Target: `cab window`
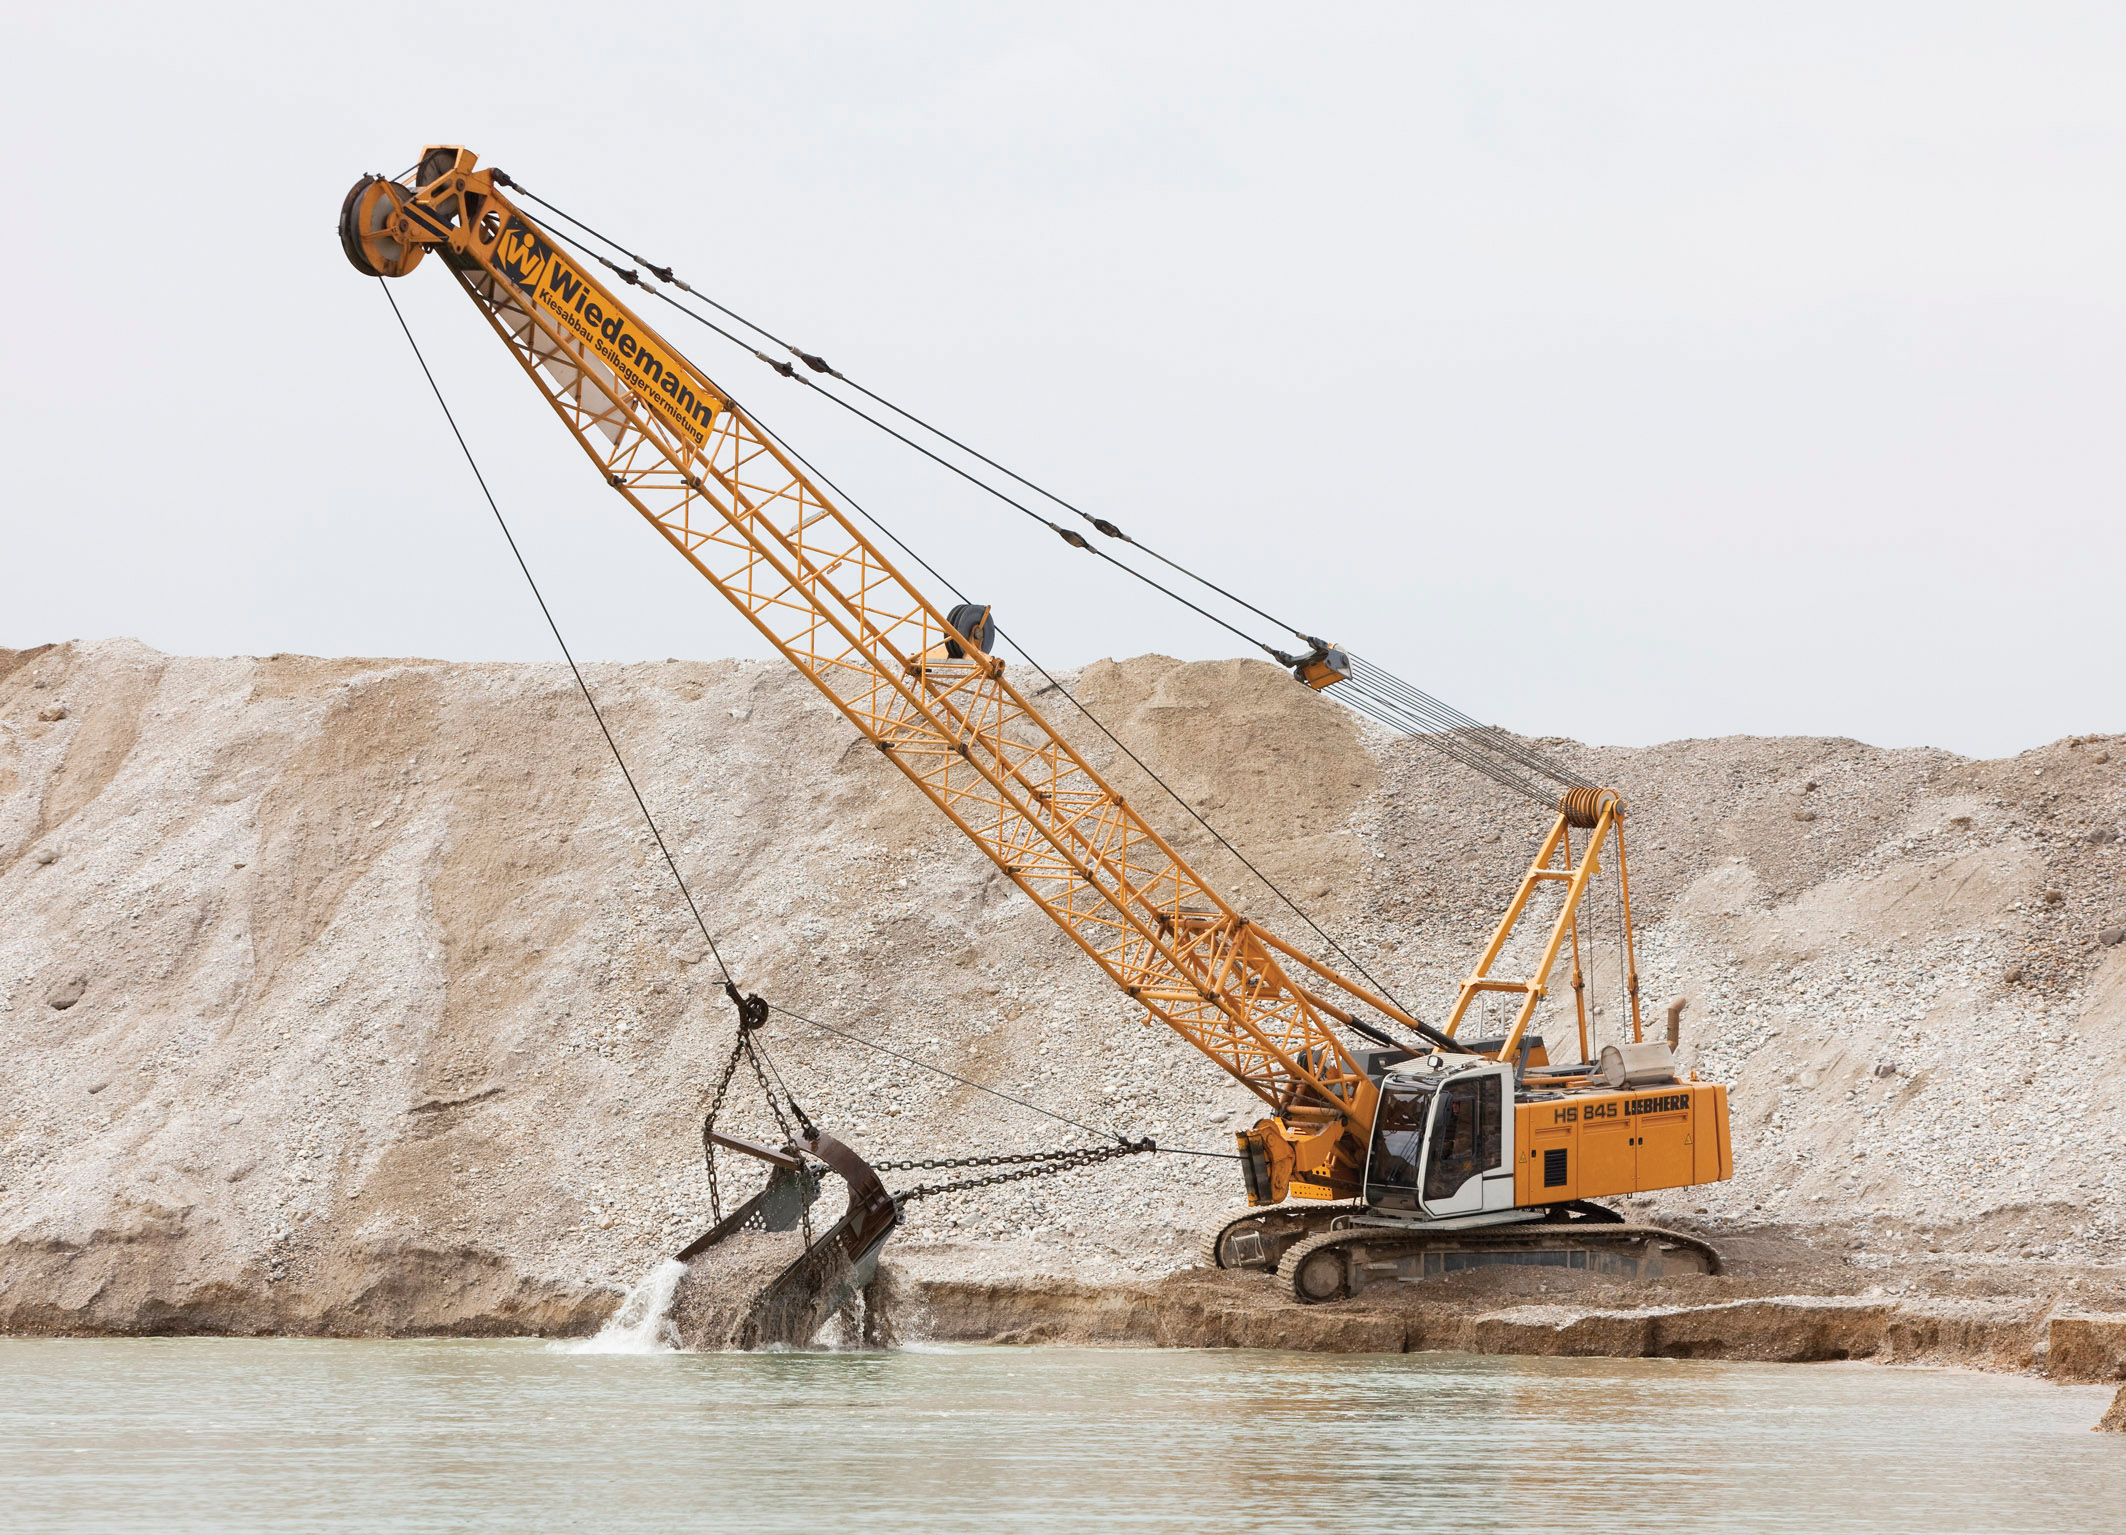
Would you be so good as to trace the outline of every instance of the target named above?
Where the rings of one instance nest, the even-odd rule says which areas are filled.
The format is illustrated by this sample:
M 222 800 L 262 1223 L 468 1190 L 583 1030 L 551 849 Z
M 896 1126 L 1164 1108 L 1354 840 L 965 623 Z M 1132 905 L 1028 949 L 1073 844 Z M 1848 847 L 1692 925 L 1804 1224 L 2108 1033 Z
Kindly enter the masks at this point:
M 1390 1089 L 1383 1094 L 1377 1113 L 1369 1179 L 1371 1185 L 1416 1191 L 1423 1132 L 1432 1094 L 1429 1085 L 1415 1088 Z

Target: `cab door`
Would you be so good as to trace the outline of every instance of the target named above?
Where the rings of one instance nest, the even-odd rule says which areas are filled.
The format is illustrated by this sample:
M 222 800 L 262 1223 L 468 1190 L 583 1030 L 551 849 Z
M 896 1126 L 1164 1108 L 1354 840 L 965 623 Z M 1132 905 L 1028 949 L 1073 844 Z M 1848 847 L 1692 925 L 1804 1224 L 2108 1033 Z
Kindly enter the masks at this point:
M 1462 1073 L 1445 1081 L 1435 1093 L 1425 1139 L 1420 1202 L 1425 1215 L 1435 1218 L 1477 1213 L 1489 1208 L 1510 1208 L 1514 1202 L 1505 1111 L 1508 1096 L 1506 1067 Z

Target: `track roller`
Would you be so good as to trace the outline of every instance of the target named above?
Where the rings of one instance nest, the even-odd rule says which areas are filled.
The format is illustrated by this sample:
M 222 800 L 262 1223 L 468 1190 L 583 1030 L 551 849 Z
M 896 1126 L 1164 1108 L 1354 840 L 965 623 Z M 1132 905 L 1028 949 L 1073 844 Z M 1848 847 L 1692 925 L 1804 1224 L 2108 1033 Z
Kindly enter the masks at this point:
M 1340 1239 L 1346 1234 L 1324 1231 L 1304 1238 L 1290 1246 L 1280 1263 L 1279 1272 L 1299 1302 L 1309 1304 L 1344 1299 L 1353 1293 L 1350 1243 Z

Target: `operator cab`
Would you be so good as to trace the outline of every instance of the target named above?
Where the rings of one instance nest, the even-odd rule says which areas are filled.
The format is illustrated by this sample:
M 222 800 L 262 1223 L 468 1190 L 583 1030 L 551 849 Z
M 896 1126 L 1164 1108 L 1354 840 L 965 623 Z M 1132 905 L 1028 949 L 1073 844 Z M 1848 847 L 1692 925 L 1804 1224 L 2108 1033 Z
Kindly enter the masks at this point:
M 1364 1198 L 1373 1207 L 1440 1218 L 1513 1208 L 1512 1068 L 1504 1063 L 1484 1062 L 1453 1069 L 1435 1055 L 1414 1071 L 1389 1073 L 1382 1080 L 1380 1101 L 1368 1158 Z

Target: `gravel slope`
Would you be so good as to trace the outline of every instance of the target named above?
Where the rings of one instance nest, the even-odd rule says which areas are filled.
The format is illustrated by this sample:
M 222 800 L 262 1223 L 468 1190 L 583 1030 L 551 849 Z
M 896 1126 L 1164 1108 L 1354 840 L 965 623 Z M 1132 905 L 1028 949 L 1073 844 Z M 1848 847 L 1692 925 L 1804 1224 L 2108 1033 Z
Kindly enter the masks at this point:
M 292 657 L 193 659 L 114 641 L 0 653 L 0 1329 L 554 1330 L 579 1327 L 706 1221 L 698 1113 L 731 1037 L 731 1009 L 562 667 Z M 2119 1261 L 2126 946 L 2099 939 L 2126 918 L 2126 737 L 2083 737 L 1993 763 L 1830 740 L 1737 738 L 1624 750 L 1545 745 L 1626 796 L 1648 1011 L 1683 995 L 1687 1060 L 1734 1085 L 1736 1179 L 1650 1203 L 1646 1214 L 1728 1232 L 1812 1232 L 1863 1280 L 1998 1266 L 2026 1284 Z M 793 674 L 770 662 L 672 663 L 592 668 L 595 685 L 733 966 L 750 990 L 1090 1123 L 1221 1151 L 1253 1101 L 1117 994 Z M 1087 667 L 1073 690 L 1408 1004 L 1437 1017 L 1521 870 L 1540 818 L 1416 742 L 1388 739 L 1264 665 L 1140 659 Z M 918 1206 L 894 1253 L 918 1277 L 1150 1279 L 1189 1262 L 1201 1229 L 1241 1201 L 1229 1163 L 1166 1155 Z M 831 1037 L 777 1022 L 769 1043 L 807 1110 L 874 1158 L 1073 1145 L 1082 1134 Z M 1242 907 L 1297 940 L 1306 929 L 1125 762 L 1114 778 Z M 1104 766 L 1112 748 L 1054 697 L 1059 724 Z M 1601 1032 L 1618 1024 L 1613 960 L 1596 963 Z

